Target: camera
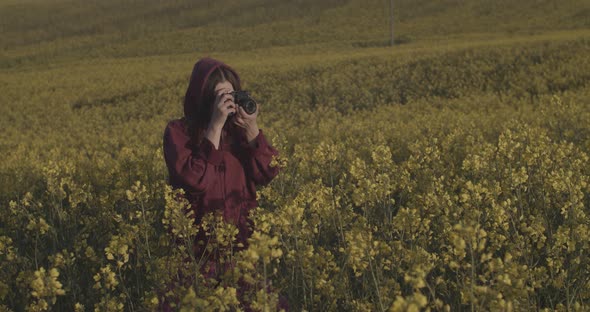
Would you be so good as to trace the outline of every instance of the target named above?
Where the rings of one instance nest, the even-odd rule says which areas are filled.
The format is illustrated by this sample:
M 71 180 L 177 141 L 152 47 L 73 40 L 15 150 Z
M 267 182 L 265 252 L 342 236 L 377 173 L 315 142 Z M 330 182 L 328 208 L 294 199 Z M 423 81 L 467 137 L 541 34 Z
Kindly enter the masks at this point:
M 234 91 L 230 93 L 234 98 L 234 103 L 238 104 L 237 105 L 242 107 L 247 114 L 252 114 L 256 112 L 257 106 L 256 102 L 251 98 L 248 92 L 249 91 L 242 90 L 238 91 Z

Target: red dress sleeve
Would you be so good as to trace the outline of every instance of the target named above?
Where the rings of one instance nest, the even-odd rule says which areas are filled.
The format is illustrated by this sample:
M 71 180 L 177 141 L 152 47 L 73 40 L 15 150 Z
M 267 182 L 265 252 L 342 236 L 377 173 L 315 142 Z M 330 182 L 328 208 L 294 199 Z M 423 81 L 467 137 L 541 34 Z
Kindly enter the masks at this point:
M 255 183 L 257 185 L 266 185 L 278 174 L 279 170 L 278 166 L 273 167 L 270 165 L 272 160 L 273 156 L 278 156 L 278 151 L 269 144 L 264 135 L 262 129 L 260 129 L 258 134 L 254 141 L 253 147 L 244 139 L 241 144 L 244 152 L 243 155 L 244 167 L 246 171 Z
M 169 171 L 170 182 L 173 187 L 183 187 L 187 192 L 200 193 L 206 191 L 208 186 L 216 177 L 216 172 L 213 168 L 222 162 L 222 152 L 215 149 L 214 145 L 207 139 L 205 138 L 195 147 L 179 122 L 171 122 L 166 127 L 163 139 L 163 147 L 165 160 Z

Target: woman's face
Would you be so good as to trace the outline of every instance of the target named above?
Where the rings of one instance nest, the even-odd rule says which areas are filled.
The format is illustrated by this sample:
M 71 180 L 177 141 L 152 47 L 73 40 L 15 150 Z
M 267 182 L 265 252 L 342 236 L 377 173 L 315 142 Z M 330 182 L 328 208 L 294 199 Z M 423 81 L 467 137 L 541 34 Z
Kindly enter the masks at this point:
M 229 93 L 234 91 L 234 89 L 232 85 L 229 81 L 226 80 L 217 84 L 215 87 L 215 93 L 217 94 L 221 91 L 225 93 Z

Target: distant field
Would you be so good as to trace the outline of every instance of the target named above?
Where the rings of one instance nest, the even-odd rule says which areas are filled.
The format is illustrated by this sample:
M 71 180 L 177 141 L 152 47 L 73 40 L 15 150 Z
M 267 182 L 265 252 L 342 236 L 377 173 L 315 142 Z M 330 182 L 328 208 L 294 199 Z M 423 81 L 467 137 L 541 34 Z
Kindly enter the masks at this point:
M 253 217 L 258 231 L 249 251 L 227 255 L 240 263 L 233 275 L 251 279 L 255 285 L 243 299 L 256 308 L 273 310 L 278 294 L 287 298 L 293 311 L 526 310 L 584 311 L 590 309 L 590 166 L 590 2 L 584 1 L 395 0 L 397 43 L 388 48 L 388 1 L 333 0 L 155 1 L 15 1 L 1 0 L 0 5 L 0 257 L 0 310 L 115 310 L 138 311 L 154 309 L 173 273 L 196 274 L 195 266 L 179 267 L 188 254 L 181 246 L 170 244 L 166 226 L 178 229 L 186 217 L 165 186 L 167 175 L 161 151 L 163 130 L 168 120 L 182 116 L 181 103 L 194 62 L 206 54 L 221 59 L 236 68 L 255 98 L 261 103 L 261 126 L 281 153 L 279 178 L 260 191 L 260 207 Z M 236 307 L 235 280 L 227 275 L 222 286 L 207 286 L 200 280 L 174 294 L 186 309 L 208 310 L 223 309 L 223 302 Z M 211 244 L 215 248 L 232 241 L 221 234 Z M 273 292 L 262 291 L 266 279 L 273 282 Z
M 280 46 L 287 47 L 312 44 L 330 47 L 335 43 L 349 48 L 367 46 L 382 46 L 388 42 L 389 22 L 387 1 L 332 0 L 316 1 L 307 0 L 287 1 L 254 0 L 234 1 L 190 1 L 186 0 L 166 1 L 89 1 L 53 0 L 49 1 L 3 1 L 0 5 L 0 28 L 3 36 L 0 46 L 3 50 L 0 66 L 6 68 L 27 64 L 46 64 L 52 61 L 159 55 L 173 55 L 188 53 L 235 52 Z M 590 4 L 585 0 L 551 1 L 491 1 L 477 0 L 466 1 L 396 0 L 395 5 L 396 33 L 400 41 L 407 42 L 472 35 L 500 34 L 506 36 L 537 34 L 552 31 L 590 28 Z

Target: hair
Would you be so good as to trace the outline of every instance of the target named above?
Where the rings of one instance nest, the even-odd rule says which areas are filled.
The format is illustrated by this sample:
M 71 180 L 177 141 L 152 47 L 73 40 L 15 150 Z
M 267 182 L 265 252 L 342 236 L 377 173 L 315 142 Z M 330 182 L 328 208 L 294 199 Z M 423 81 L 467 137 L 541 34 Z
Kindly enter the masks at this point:
M 216 98 L 215 88 L 217 84 L 226 81 L 230 82 L 236 91 L 241 89 L 240 81 L 233 71 L 226 67 L 220 66 L 215 69 L 208 77 L 204 84 L 202 99 L 201 103 L 197 108 L 196 112 L 193 118 L 187 119 L 188 132 L 191 136 L 197 138 L 199 142 L 202 138 L 204 132 L 209 125 L 213 109 L 214 102 Z

